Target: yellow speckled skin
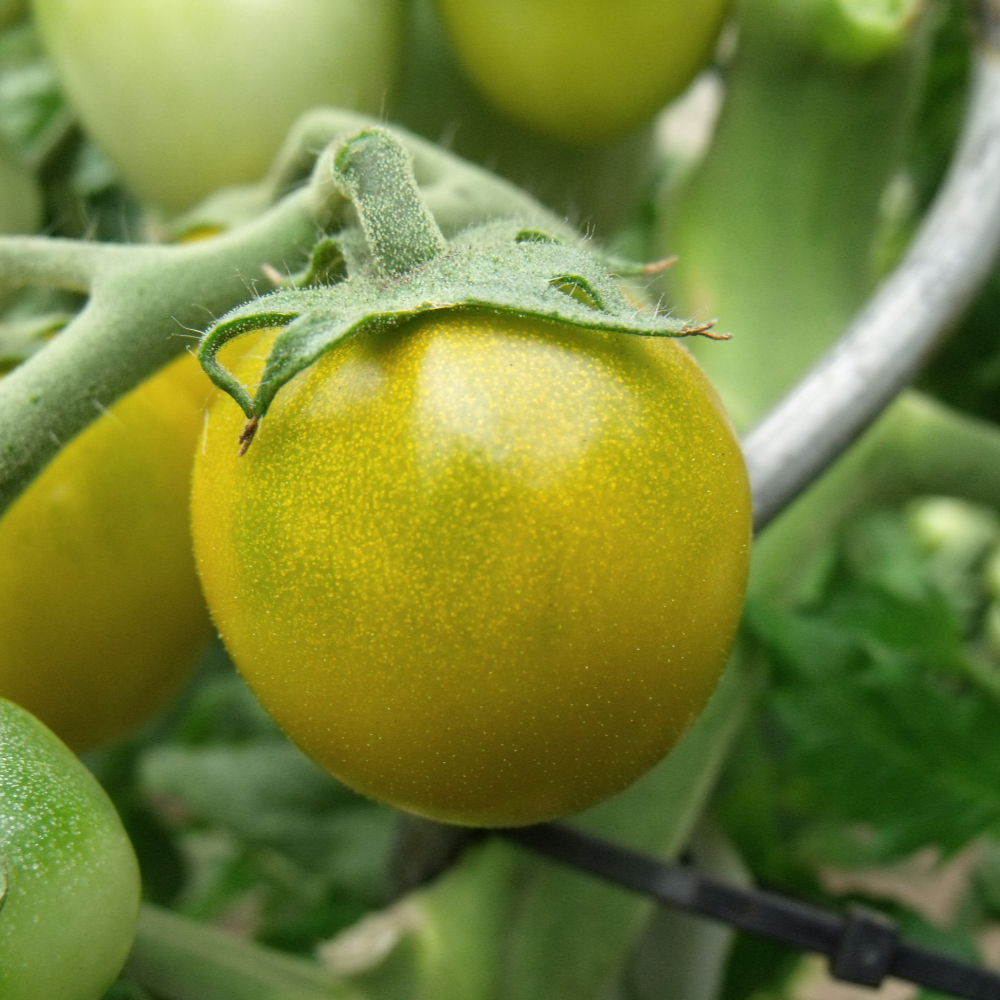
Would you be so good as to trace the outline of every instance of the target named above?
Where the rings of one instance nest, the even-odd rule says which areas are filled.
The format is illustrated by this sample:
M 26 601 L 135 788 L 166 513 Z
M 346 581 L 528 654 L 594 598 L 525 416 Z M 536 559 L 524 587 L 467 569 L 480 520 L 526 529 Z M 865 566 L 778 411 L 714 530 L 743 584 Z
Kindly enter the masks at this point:
M 194 568 L 188 520 L 190 469 L 209 383 L 193 357 L 185 355 L 114 405 L 61 452 L 0 520 L 0 695 L 28 708 L 78 752 L 126 735 L 164 705 L 186 677 L 212 631 Z
M 305 751 L 353 788 L 408 810 L 455 824 L 494 826 L 526 824 L 579 810 L 629 785 L 668 751 L 703 706 L 724 665 L 741 609 L 750 543 L 750 502 L 742 455 L 714 393 L 688 353 L 675 342 L 616 336 L 490 314 L 449 312 L 425 316 L 394 333 L 356 338 L 336 347 L 279 393 L 246 457 L 236 457 L 243 414 L 227 396 L 213 403 L 195 465 L 193 507 L 196 557 L 214 620 L 237 664 L 274 718 Z M 235 370 L 248 385 L 259 377 L 266 339 Z
M 442 19 L 463 67 L 485 94 L 513 119 L 557 140 L 582 145 L 613 141 L 644 123 L 680 92 L 708 61 L 730 0 L 508 0 L 437 0 Z

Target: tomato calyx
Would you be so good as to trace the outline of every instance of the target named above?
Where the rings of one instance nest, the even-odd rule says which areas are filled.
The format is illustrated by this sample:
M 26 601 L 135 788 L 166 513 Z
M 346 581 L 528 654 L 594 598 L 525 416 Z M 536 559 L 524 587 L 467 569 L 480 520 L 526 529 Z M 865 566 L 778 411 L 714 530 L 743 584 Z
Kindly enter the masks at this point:
M 615 261 L 611 270 L 590 251 L 511 219 L 478 224 L 447 242 L 421 197 L 408 154 L 387 129 L 369 128 L 356 133 L 325 157 L 324 168 L 353 205 L 358 224 L 318 244 L 307 272 L 290 286 L 232 310 L 204 334 L 198 356 L 208 376 L 240 405 L 248 419 L 240 438 L 241 454 L 249 448 L 261 420 L 281 387 L 338 343 L 356 334 L 386 332 L 426 312 L 462 309 L 484 310 L 607 332 L 656 337 L 704 336 L 728 340 L 728 335 L 711 333 L 712 323 L 690 323 L 660 312 L 639 310 L 619 288 L 614 275 L 649 274 L 669 264 L 629 265 Z M 248 332 L 281 327 L 253 396 L 217 360 L 223 344 Z

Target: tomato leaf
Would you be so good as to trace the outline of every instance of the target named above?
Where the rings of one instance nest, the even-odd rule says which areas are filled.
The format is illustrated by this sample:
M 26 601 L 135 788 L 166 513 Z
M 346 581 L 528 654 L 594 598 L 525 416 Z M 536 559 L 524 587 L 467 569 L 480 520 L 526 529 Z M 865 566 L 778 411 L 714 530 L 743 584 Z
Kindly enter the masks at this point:
M 935 578 L 941 564 L 940 553 L 930 558 L 907 533 L 902 515 L 879 512 L 854 523 L 846 535 L 824 592 L 812 607 L 789 610 L 759 599 L 749 601 L 747 620 L 755 636 L 764 644 L 773 665 L 773 684 L 752 738 L 757 750 L 735 755 L 723 801 L 732 831 L 753 856 L 770 835 L 754 833 L 770 809 L 774 844 L 764 850 L 810 862 L 885 863 L 930 843 L 952 852 L 985 832 L 1000 833 L 1000 750 L 993 736 L 1000 726 L 997 680 L 1000 670 L 990 654 L 974 642 L 978 625 L 958 612 L 968 604 L 968 596 L 944 593 Z M 775 856 L 754 860 L 758 876 L 778 877 L 771 865 L 790 867 Z M 973 619 L 982 618 L 984 597 L 978 564 L 969 564 L 965 576 L 977 582 L 981 599 Z M 753 782 L 771 806 L 749 809 L 746 788 Z

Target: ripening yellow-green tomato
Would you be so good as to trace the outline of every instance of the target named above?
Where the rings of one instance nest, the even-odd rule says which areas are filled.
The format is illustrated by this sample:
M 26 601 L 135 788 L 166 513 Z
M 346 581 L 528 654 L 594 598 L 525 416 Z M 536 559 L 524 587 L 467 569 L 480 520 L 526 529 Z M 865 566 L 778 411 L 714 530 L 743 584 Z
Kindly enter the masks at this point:
M 588 145 L 612 141 L 639 127 L 682 90 L 710 58 L 729 0 L 620 0 L 612 3 L 602 0 L 436 0 L 444 26 L 465 71 L 493 103 L 517 121 L 555 139 L 573 144 Z
M 0 697 L 0 1000 L 99 1000 L 116 977 L 131 947 L 139 907 L 140 881 L 135 854 L 113 806 L 94 777 L 55 735 L 25 710 Z
M 64 448 L 0 520 L 0 694 L 33 712 L 75 750 L 83 751 L 127 734 L 163 706 L 187 676 L 212 631 L 194 568 L 188 521 L 188 499 L 192 456 L 201 425 L 208 383 L 194 358 L 186 354 L 122 399 Z
M 334 348 L 280 391 L 247 455 L 236 456 L 243 414 L 228 396 L 213 402 L 194 466 L 193 525 L 199 571 L 217 628 L 254 692 L 295 742 L 349 786 L 407 810 L 453 823 L 487 826 L 527 824 L 581 809 L 627 786 L 667 753 L 704 705 L 724 665 L 742 607 L 750 539 L 750 498 L 740 447 L 712 389 L 685 349 L 675 342 L 612 335 L 485 312 L 431 313 L 387 334 L 359 336 Z M 234 369 L 247 385 L 259 376 L 265 340 Z

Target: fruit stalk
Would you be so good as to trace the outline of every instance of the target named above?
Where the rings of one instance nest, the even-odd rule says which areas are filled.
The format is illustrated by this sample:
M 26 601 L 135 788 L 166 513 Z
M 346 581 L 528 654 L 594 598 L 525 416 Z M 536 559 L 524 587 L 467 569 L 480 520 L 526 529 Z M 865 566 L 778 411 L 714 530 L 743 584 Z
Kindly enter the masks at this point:
M 384 130 L 372 128 L 345 141 L 336 154 L 333 165 L 334 181 L 354 205 L 369 249 L 380 272 L 387 276 L 397 276 L 433 259 L 444 249 L 445 239 L 421 197 L 412 169 L 411 156 Z
M 137 984 L 171 1000 L 206 1000 L 210 997 L 224 996 L 229 1000 L 271 1000 L 362 1000 L 355 991 L 339 984 L 316 964 L 240 940 L 225 932 L 182 917 L 169 911 L 147 905 L 141 908 L 134 947 L 126 965 L 126 974 Z

